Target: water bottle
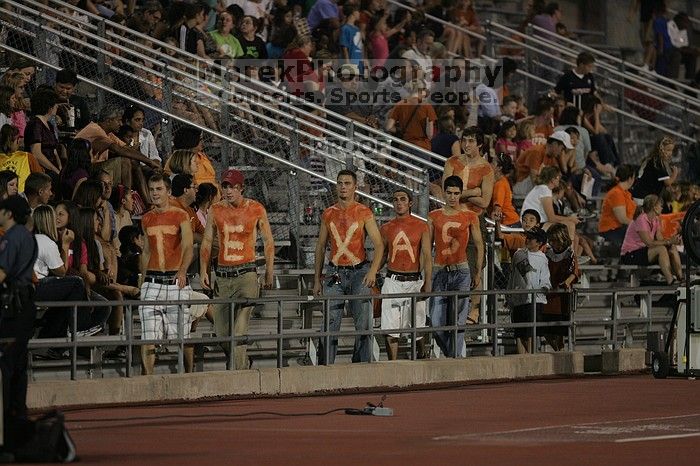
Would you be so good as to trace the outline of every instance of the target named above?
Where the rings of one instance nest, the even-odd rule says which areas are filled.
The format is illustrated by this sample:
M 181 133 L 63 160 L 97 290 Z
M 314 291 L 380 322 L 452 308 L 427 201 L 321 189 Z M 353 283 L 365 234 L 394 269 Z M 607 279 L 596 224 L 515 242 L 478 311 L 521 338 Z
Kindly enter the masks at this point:
M 71 105 L 68 108 L 68 119 L 67 124 L 68 128 L 75 128 L 75 107 Z
M 375 217 L 378 217 L 382 215 L 383 211 L 383 206 L 381 203 L 377 202 L 374 205 L 374 213 Z

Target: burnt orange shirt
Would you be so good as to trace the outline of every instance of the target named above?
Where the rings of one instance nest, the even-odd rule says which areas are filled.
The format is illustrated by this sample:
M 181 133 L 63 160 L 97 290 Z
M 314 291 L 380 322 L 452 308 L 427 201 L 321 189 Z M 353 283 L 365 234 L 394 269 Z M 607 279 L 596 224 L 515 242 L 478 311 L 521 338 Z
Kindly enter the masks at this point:
M 662 214 L 659 216 L 661 232 L 664 239 L 670 239 L 680 232 L 681 224 L 686 212 L 676 212 L 678 213 Z
M 183 252 L 180 225 L 184 222 L 190 222 L 187 214 L 182 210 L 170 205 L 167 210 L 161 213 L 151 210 L 142 216 L 142 226 L 148 240 L 150 255 L 147 270 L 166 272 L 179 270 L 181 264 Z
M 208 157 L 204 152 L 198 152 L 195 156 L 197 167 L 197 173 L 193 176 L 196 184 L 209 183 L 213 184 L 218 187 L 218 183 L 216 179 L 217 174 L 212 163 Z M 173 174 L 170 168 L 170 159 L 168 159 L 165 164 L 163 170 L 168 176 Z
M 420 269 L 420 256 L 421 238 L 423 234 L 428 231 L 427 223 L 409 215 L 408 217 L 396 218 L 385 224 L 381 228 L 381 234 L 388 246 L 387 251 L 387 268 L 392 271 L 401 272 L 418 272 Z
M 170 195 L 170 205 L 179 208 L 187 213 L 188 217 L 189 217 L 192 230 L 194 233 L 198 233 L 203 235 L 205 230 L 204 226 L 199 220 L 195 211 L 191 206 L 187 206 L 180 202 L 178 198 Z
M 467 261 L 467 246 L 469 238 L 470 226 L 473 224 L 478 224 L 478 219 L 475 213 L 467 210 L 457 212 L 452 215 L 446 215 L 443 208 L 429 212 L 429 218 L 432 222 L 433 230 L 433 235 L 435 246 L 435 255 L 434 262 L 438 265 L 453 265 L 463 263 Z
M 328 231 L 331 247 L 330 263 L 339 266 L 356 265 L 366 260 L 364 223 L 373 217 L 371 210 L 366 206 L 355 201 L 345 210 L 336 204 L 323 211 L 322 220 Z
M 481 187 L 483 178 L 493 173 L 493 168 L 489 163 L 485 163 L 472 166 L 466 165 L 459 156 L 451 156 L 446 162 L 445 167 L 451 167 L 453 175 L 459 176 L 462 180 L 464 184 L 464 190 Z M 483 212 L 482 208 L 471 203 L 465 203 L 464 206 L 479 215 Z
M 553 157 L 546 157 L 546 145 L 537 145 L 519 155 L 516 164 L 516 178 L 518 182 L 522 181 L 528 177 L 532 171 L 536 171 L 545 166 L 558 166 L 557 159 Z
M 626 211 L 626 215 L 628 219 L 632 219 L 636 208 L 636 205 L 630 192 L 622 189 L 619 184 L 609 190 L 603 201 L 601 209 L 601 214 L 599 222 L 599 232 L 601 233 L 613 230 L 623 226 L 617 219 L 613 211 L 614 207 L 624 206 Z
M 509 180 L 506 176 L 504 176 L 494 183 L 491 205 L 491 210 L 496 205 L 500 205 L 503 215 L 502 224 L 507 225 L 511 225 L 519 222 L 520 218 L 512 203 L 512 191 Z
M 533 138 L 533 142 L 538 145 L 542 144 L 546 144 L 547 139 L 552 135 L 554 131 L 554 127 L 550 124 L 546 124 L 535 127 L 535 134 Z
M 259 202 L 249 199 L 244 199 L 240 206 L 236 207 L 226 202 L 220 202 L 212 206 L 212 215 L 218 232 L 219 246 L 218 264 L 224 266 L 234 266 L 255 261 L 255 248 L 257 236 L 257 229 L 258 221 L 266 216 L 265 208 Z

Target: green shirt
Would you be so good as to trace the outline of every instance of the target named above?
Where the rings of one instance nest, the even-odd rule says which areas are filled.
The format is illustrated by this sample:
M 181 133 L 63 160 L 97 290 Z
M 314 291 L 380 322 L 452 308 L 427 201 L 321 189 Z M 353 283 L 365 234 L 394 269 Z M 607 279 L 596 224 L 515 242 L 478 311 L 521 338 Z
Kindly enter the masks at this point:
M 209 32 L 210 35 L 216 44 L 218 49 L 223 49 L 223 53 L 233 58 L 242 57 L 244 53 L 240 44 L 237 38 L 233 35 L 229 33 L 229 34 L 225 36 L 221 34 L 218 30 L 214 30 Z

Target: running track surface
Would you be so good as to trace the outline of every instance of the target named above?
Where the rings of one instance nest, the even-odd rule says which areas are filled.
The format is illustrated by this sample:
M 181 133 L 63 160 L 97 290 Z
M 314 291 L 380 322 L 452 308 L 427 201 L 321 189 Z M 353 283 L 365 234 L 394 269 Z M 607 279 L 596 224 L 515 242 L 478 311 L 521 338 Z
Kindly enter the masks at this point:
M 698 465 L 700 455 L 700 381 L 681 379 L 654 380 L 651 376 L 593 377 L 476 385 L 444 389 L 387 393 L 386 406 L 394 409 L 394 417 L 350 416 L 340 412 L 323 415 L 313 414 L 345 407 L 363 407 L 367 401 L 378 403 L 382 394 L 371 394 L 221 401 L 158 406 L 121 407 L 75 410 L 65 414 L 83 464 L 146 464 L 150 466 L 181 464 L 247 464 L 256 465 L 371 464 L 392 465 L 433 464 L 604 465 Z M 263 412 L 302 415 L 284 417 Z

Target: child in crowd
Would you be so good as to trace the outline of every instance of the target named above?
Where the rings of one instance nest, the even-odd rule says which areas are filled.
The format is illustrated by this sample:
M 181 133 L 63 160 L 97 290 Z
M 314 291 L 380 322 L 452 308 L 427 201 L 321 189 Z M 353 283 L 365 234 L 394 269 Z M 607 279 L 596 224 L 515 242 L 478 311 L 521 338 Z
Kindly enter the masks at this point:
M 512 290 L 536 290 L 551 289 L 549 266 L 547 256 L 540 250 L 547 242 L 547 233 L 538 226 L 525 232 L 526 246 L 517 250 L 513 256 L 510 276 L 507 289 Z M 513 323 L 533 323 L 535 316 L 532 310 L 536 309 L 538 320 L 544 306 L 547 302 L 547 296 L 542 292 L 537 292 L 535 296 L 535 306 L 533 307 L 532 294 L 515 294 L 507 295 L 506 300 L 511 309 L 511 318 Z M 533 333 L 532 329 L 522 327 L 514 329 L 518 354 L 532 353 Z
M 545 252 L 548 262 L 549 272 L 553 290 L 560 289 L 571 290 L 573 285 L 581 277 L 577 259 L 572 247 L 572 243 L 566 225 L 560 224 L 553 224 L 547 232 L 549 245 Z M 543 307 L 542 322 L 548 322 L 565 321 L 570 319 L 571 294 L 549 294 Z M 564 349 L 564 337 L 568 332 L 568 326 L 560 327 L 545 327 L 541 333 L 556 352 Z
M 511 159 L 515 163 L 518 153 L 518 146 L 514 141 L 517 134 L 517 124 L 513 121 L 508 121 L 502 124 L 498 139 L 495 148 L 496 153 L 506 153 Z
M 517 96 L 510 95 L 503 98 L 503 102 L 501 106 L 501 122 L 504 123 L 510 121 L 515 121 L 518 108 Z
M 517 131 L 517 136 L 518 156 L 524 152 L 528 150 L 534 146 L 533 139 L 535 135 L 535 124 L 532 119 L 528 119 L 523 121 L 519 123 Z
M 128 286 L 139 287 L 140 262 L 141 255 L 144 243 L 144 237 L 143 233 L 139 227 L 134 225 L 128 225 L 121 228 L 118 235 L 120 243 L 118 262 L 118 269 L 117 282 Z

